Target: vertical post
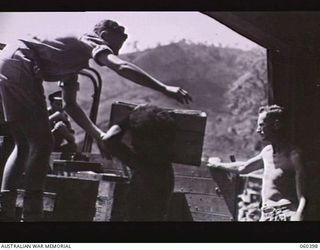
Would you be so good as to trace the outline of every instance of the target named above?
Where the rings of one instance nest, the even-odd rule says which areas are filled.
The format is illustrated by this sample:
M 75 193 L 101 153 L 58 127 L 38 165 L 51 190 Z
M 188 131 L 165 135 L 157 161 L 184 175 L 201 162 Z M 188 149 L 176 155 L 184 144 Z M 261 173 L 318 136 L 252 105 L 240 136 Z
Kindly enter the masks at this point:
M 236 190 L 234 193 L 234 211 L 233 216 L 234 221 L 237 221 L 238 219 L 238 196 L 240 187 L 238 186 L 240 186 L 239 183 L 240 185 L 239 179 L 239 175 L 237 174 L 235 174 L 235 178 L 234 178 Z M 235 156 L 234 155 L 230 155 L 229 157 L 231 161 L 231 162 L 235 162 L 236 160 Z

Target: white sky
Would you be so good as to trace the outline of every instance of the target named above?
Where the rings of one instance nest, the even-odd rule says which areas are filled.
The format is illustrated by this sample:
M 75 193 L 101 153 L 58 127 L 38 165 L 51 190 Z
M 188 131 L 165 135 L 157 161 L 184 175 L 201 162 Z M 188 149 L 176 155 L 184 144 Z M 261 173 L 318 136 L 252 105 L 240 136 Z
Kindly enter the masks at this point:
M 129 37 L 120 53 L 132 52 L 133 48 L 133 43 L 137 41 L 137 47 L 141 50 L 154 47 L 159 43 L 163 45 L 174 41 L 178 41 L 184 39 L 194 42 L 200 42 L 238 48 L 246 50 L 250 49 L 258 45 L 243 37 L 211 18 L 199 12 L 128 12 L 15 12 L 0 12 L 0 42 L 6 43 L 13 39 L 27 34 L 48 37 L 70 34 L 80 35 L 91 30 L 95 23 L 103 19 L 112 19 L 118 22 L 125 27 Z

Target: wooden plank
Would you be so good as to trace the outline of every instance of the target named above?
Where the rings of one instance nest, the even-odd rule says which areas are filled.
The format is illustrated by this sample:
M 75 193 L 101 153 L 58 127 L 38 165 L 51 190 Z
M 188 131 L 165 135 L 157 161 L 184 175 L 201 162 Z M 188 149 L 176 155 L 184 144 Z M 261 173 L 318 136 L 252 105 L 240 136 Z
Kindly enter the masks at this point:
M 168 216 L 167 220 L 170 221 L 191 221 L 193 220 L 192 217 L 185 194 L 183 193 L 173 193 L 168 211 Z
M 201 163 L 202 150 L 207 116 L 205 112 L 194 110 L 178 110 L 170 110 L 173 112 L 176 122 L 177 126 L 177 130 L 176 139 L 174 143 L 174 158 L 173 162 L 186 164 L 193 165 L 200 165 Z M 127 117 L 131 111 L 136 105 L 132 104 L 117 102 L 112 104 L 110 119 L 110 126 L 117 123 L 121 121 Z
M 206 113 L 201 111 L 195 110 L 183 110 L 175 109 L 173 110 L 175 119 L 177 123 L 177 127 L 179 131 L 190 131 L 197 132 L 201 135 L 204 135 L 205 131 L 206 121 L 206 117 L 207 117 Z
M 95 206 L 98 193 L 99 181 L 59 176 L 52 175 L 48 175 L 46 181 L 45 191 L 56 193 L 55 211 L 53 220 L 58 221 L 92 221 L 94 217 L 95 213 Z
M 93 220 L 96 221 L 110 221 L 112 208 L 113 201 L 112 197 L 111 199 L 107 197 L 99 196 L 97 197 L 96 208 L 96 212 Z
M 126 217 L 126 211 L 127 193 L 128 189 L 130 186 L 129 184 L 123 183 L 117 183 L 117 185 L 115 185 L 114 193 L 114 197 L 112 205 L 111 212 L 110 221 L 125 221 Z
M 99 189 L 97 197 L 96 206 L 96 210 L 95 215 L 93 220 L 96 221 L 110 221 L 112 209 L 114 201 L 114 196 L 115 190 L 117 183 L 126 183 L 128 180 L 128 178 L 123 178 L 120 176 L 113 175 L 107 174 L 101 174 L 81 172 L 82 173 L 76 173 L 77 178 L 78 177 L 99 180 Z
M 186 143 L 186 147 L 184 151 L 181 150 L 181 147 L 175 146 L 174 144 L 173 153 L 173 162 L 177 162 L 188 165 L 192 165 L 195 166 L 200 165 L 202 159 L 198 160 L 200 155 L 202 154 L 202 148 L 201 150 L 198 146 L 192 145 L 187 145 Z
M 199 194 L 210 195 L 222 199 L 218 201 L 224 200 L 226 207 L 223 208 L 236 218 L 237 208 L 237 201 L 238 189 L 239 183 L 238 176 L 230 173 L 226 171 L 215 171 L 209 170 L 211 174 L 212 178 L 201 177 L 185 176 L 175 175 L 175 186 L 174 191 L 189 194 Z
M 119 175 L 116 173 L 99 173 L 82 171 L 81 172 L 77 172 L 72 176 L 76 177 L 93 180 L 105 181 L 108 182 L 125 182 L 129 181 L 128 176 Z
M 137 105 L 125 103 L 119 102 L 114 102 L 116 103 L 112 103 L 110 117 L 110 122 L 109 126 L 111 127 L 112 125 L 120 122 L 124 120 L 130 113 L 134 108 Z
M 219 188 L 220 195 L 224 198 L 229 209 L 234 216 L 235 220 L 237 217 L 237 204 L 238 198 L 237 198 L 241 183 L 239 180 L 239 175 L 231 173 L 229 171 L 221 169 L 210 169 L 211 174 L 213 179 L 217 184 Z
M 72 178 L 79 178 L 83 179 L 99 181 L 99 188 L 95 206 L 96 208 L 95 215 L 93 219 L 95 221 L 109 221 L 111 217 L 111 214 L 113 203 L 115 186 L 119 183 L 125 183 L 128 181 L 128 177 L 126 175 L 125 177 L 117 175 L 113 173 L 102 173 L 86 172 L 82 171 L 80 172 L 76 172 L 72 173 Z
M 232 214 L 227 205 L 225 201 L 222 197 L 213 196 L 209 195 L 193 194 L 185 194 L 186 198 L 189 208 L 191 212 L 198 212 L 211 213 L 218 214 L 230 217 L 232 217 Z
M 102 165 L 103 172 L 106 173 L 114 174 L 123 178 L 128 178 L 130 175 L 130 171 L 126 165 L 125 165 L 119 160 L 115 158 L 111 159 L 113 160 L 108 160 L 104 158 L 99 154 L 91 154 L 89 157 L 90 161 L 96 162 L 100 162 Z
M 175 146 L 185 147 L 185 144 L 191 144 L 187 146 L 193 145 L 197 145 L 196 146 L 202 143 L 204 139 L 204 135 L 203 134 L 198 132 L 194 132 L 190 130 L 188 131 L 182 130 L 178 133 L 176 134 L 175 139 Z
M 233 221 L 233 216 L 228 213 L 220 212 L 219 210 L 215 212 L 211 212 L 206 208 L 201 205 L 198 210 L 190 208 L 190 202 L 196 202 L 198 197 L 200 200 L 201 196 L 199 195 L 195 195 L 191 194 L 187 195 L 182 193 L 174 193 L 172 198 L 168 216 L 168 221 Z M 191 196 L 195 201 L 189 201 Z M 213 202 L 215 197 L 209 197 L 212 198 Z
M 55 160 L 53 163 L 53 169 L 54 173 L 66 171 L 65 172 L 88 171 L 98 172 L 99 173 L 103 171 L 101 163 L 95 162 L 80 161 L 62 160 Z
M 56 194 L 47 192 L 44 192 L 43 195 L 43 211 L 49 212 L 53 212 L 55 207 L 55 202 Z M 21 208 L 23 208 L 23 203 L 25 192 L 25 190 L 18 189 L 17 192 L 16 207 Z
M 198 222 L 205 221 L 233 221 L 233 218 L 229 216 L 215 214 L 209 213 L 198 212 L 194 212 L 192 213 L 193 221 L 200 221 Z
M 99 180 L 99 188 L 96 203 L 96 210 L 95 215 L 93 221 L 110 221 L 111 217 L 112 208 L 114 199 L 114 193 L 117 183 L 124 183 L 128 181 L 128 178 L 123 178 L 119 176 L 112 174 L 99 174 L 91 172 L 78 172 L 73 176 L 94 180 Z
M 202 134 L 193 132 L 191 131 L 179 131 L 176 135 L 175 141 L 173 147 L 173 162 L 178 162 L 182 164 L 196 165 L 200 165 L 201 163 L 201 159 L 199 156 L 201 157 L 202 153 L 202 147 L 198 146 L 203 144 L 204 137 Z
M 101 181 L 100 180 L 99 191 L 99 197 L 106 197 L 108 199 L 113 199 L 114 197 L 114 191 L 115 187 L 117 184 L 117 182 Z
M 170 109 L 164 109 L 169 110 L 174 113 L 174 117 L 177 122 L 177 127 L 179 130 L 186 131 L 201 132 L 199 133 L 204 134 L 206 122 L 206 117 L 207 117 L 206 113 L 201 111 L 195 110 Z M 126 118 L 133 109 L 137 106 L 136 104 L 120 102 L 116 102 L 112 104 L 111 113 L 110 124 L 114 124 L 121 121 Z
M 114 169 L 123 170 L 123 167 L 121 162 L 113 160 L 109 160 L 105 158 L 104 158 L 99 154 L 90 154 L 89 157 L 89 161 L 92 162 L 98 162 L 102 164 L 103 169 Z
M 179 164 L 173 164 L 174 171 L 175 175 L 179 176 L 198 177 L 208 178 L 212 178 L 212 175 L 209 168 L 203 165 L 199 167 L 198 166 L 194 166 Z
M 62 155 L 62 153 L 60 152 L 52 152 L 50 156 L 50 159 L 52 162 L 56 160 L 60 160 Z
M 216 12 L 207 12 L 205 13 L 229 28 L 240 34 L 245 37 L 266 48 L 271 49 L 274 51 L 278 50 L 283 51 L 288 51 L 288 46 L 287 41 L 283 41 L 275 32 L 272 32 L 261 25 L 261 23 L 248 20 L 248 15 L 255 14 L 251 12 L 245 12 L 241 13 L 237 12 L 220 12 L 214 11 Z M 263 14 L 259 13 L 260 19 Z M 270 15 L 270 12 L 264 15 Z
M 216 182 L 209 178 L 203 178 L 195 177 L 197 178 L 192 177 L 180 176 L 175 176 L 175 183 L 174 192 L 190 193 L 197 194 L 208 194 L 218 196 L 218 195 L 215 189 L 219 187 Z

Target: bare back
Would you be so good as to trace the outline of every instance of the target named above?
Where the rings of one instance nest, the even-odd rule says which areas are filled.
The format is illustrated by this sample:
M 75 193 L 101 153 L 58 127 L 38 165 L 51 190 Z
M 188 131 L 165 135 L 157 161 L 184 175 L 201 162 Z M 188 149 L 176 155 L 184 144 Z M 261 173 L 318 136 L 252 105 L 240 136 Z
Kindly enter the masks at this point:
M 286 152 L 275 153 L 272 145 L 268 145 L 263 149 L 261 153 L 264 164 L 264 168 L 262 190 L 262 200 L 263 204 L 270 206 L 279 206 L 293 204 L 293 205 L 297 204 L 297 197 L 295 179 L 295 168 L 291 158 L 294 149 L 291 148 L 284 151 Z

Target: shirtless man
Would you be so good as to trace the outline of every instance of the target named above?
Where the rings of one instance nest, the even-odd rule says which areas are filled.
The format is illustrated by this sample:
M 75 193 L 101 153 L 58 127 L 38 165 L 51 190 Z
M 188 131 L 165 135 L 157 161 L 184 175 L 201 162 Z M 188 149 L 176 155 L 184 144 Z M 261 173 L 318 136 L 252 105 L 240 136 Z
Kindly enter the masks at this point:
M 300 150 L 289 143 L 285 135 L 287 130 L 285 113 L 283 108 L 275 105 L 260 108 L 257 127 L 257 133 L 261 134 L 262 140 L 270 142 L 258 155 L 244 162 L 222 163 L 219 158 L 210 158 L 207 166 L 226 169 L 239 174 L 246 174 L 264 167 L 262 185 L 262 215 L 259 221 L 298 221 L 302 220 L 302 215 L 306 204 L 306 200 L 304 192 L 304 175 L 302 159 Z

